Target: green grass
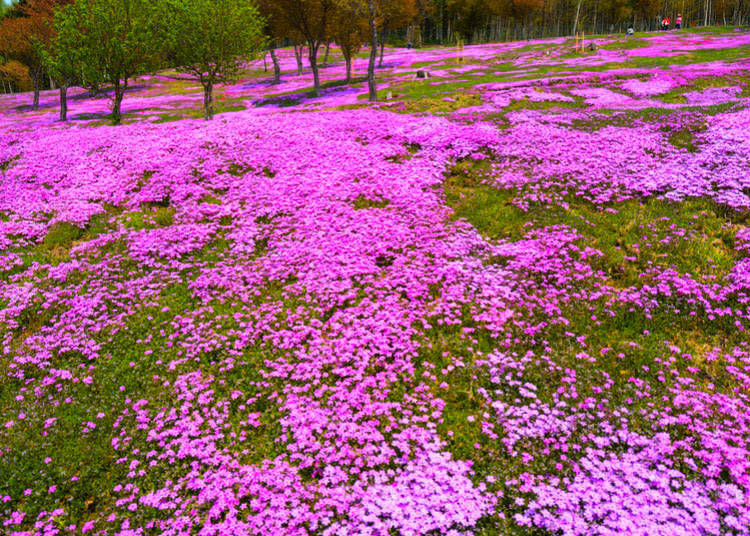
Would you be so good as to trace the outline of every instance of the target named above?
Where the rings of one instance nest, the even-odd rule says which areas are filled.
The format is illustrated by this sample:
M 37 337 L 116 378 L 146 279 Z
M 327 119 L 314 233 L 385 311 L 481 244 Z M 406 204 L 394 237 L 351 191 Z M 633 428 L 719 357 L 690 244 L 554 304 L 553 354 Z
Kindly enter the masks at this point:
M 648 39 L 648 36 L 643 34 L 638 34 L 637 37 L 629 38 L 621 38 L 609 43 L 599 45 L 598 48 L 605 50 L 631 50 L 641 48 L 645 48 L 651 45 Z
M 359 195 L 353 202 L 353 208 L 356 210 L 360 210 L 372 208 L 383 208 L 387 207 L 390 203 L 390 201 L 383 199 L 371 199 L 363 195 Z
M 630 58 L 628 63 L 639 68 L 666 67 L 677 65 L 684 65 L 698 63 L 704 63 L 716 61 L 724 61 L 729 62 L 750 56 L 750 47 L 744 46 L 740 47 L 723 49 L 696 49 L 686 53 L 667 57 L 640 57 Z
M 48 232 L 43 241 L 43 247 L 49 250 L 57 248 L 69 248 L 72 244 L 72 242 L 80 238 L 84 233 L 84 229 L 75 225 L 65 222 L 58 222 L 51 227 Z
M 730 75 L 724 76 L 700 77 L 692 80 L 689 84 L 682 85 L 655 97 L 667 103 L 686 103 L 687 100 L 684 94 L 690 92 L 699 92 L 709 88 L 738 87 L 742 90 L 741 94 L 748 90 L 749 85 L 747 75 Z
M 576 371 L 578 395 L 573 404 L 588 397 L 600 397 L 596 390 L 607 383 L 607 407 L 627 407 L 630 412 L 630 430 L 649 435 L 654 428 L 648 413 L 668 402 L 673 379 L 655 357 L 669 355 L 668 344 L 676 345 L 685 356 L 672 364 L 682 376 L 694 378 L 694 388 L 727 392 L 740 386 L 718 361 L 708 362 L 704 355 L 714 347 L 733 347 L 745 339 L 729 320 L 708 317 L 700 306 L 678 296 L 660 296 L 658 306 L 649 312 L 614 302 L 605 295 L 595 300 L 564 304 L 560 314 L 569 320 L 569 325 L 548 325 L 534 338 L 518 333 L 510 349 L 474 325 L 470 311 L 465 311 L 458 326 L 437 326 L 428 331 L 422 341 L 420 377 L 424 372 L 435 374 L 431 389 L 446 402 L 439 432 L 456 458 L 473 460 L 478 482 L 490 474 L 499 478 L 498 489 L 503 489 L 502 482 L 529 470 L 538 474 L 554 471 L 555 458 L 540 439 L 523 440 L 515 448 L 534 457 L 527 465 L 509 455 L 501 440 L 507 431 L 497 429 L 498 441 L 481 432 L 482 414 L 493 411 L 481 396 L 482 389 L 495 393 L 493 397 L 514 406 L 520 395 L 509 378 L 492 378 L 480 357 L 495 349 L 521 357 L 531 349 L 533 357 L 523 365 L 523 379 L 534 384 L 540 404 L 553 404 L 564 370 Z M 484 184 L 491 165 L 489 160 L 458 162 L 445 178 L 444 194 L 456 217 L 464 219 L 492 240 L 523 240 L 533 228 L 566 224 L 582 236 L 577 246 L 595 248 L 604 254 L 587 261 L 611 289 L 640 288 L 652 281 L 643 277 L 653 267 L 668 268 L 706 282 L 723 279 L 734 266 L 740 255 L 734 248 L 734 234 L 748 216 L 723 209 L 708 199 L 696 198 L 677 203 L 650 197 L 597 206 L 579 198 L 562 194 L 565 205 L 532 205 L 523 211 L 513 203 L 520 191 L 495 188 Z M 652 388 L 650 397 L 641 397 L 631 381 L 632 377 L 646 381 Z M 580 423 L 577 434 L 598 433 L 596 417 L 587 423 Z M 464 363 L 446 374 L 445 368 L 458 357 Z M 515 511 L 511 494 L 504 506 L 506 514 Z M 548 318 L 533 312 L 530 321 L 545 322 Z M 504 264 L 504 258 L 487 258 L 485 263 Z M 674 438 L 685 438 L 687 431 L 674 429 Z M 569 333 L 586 336 L 584 340 L 570 337 Z M 596 289 L 585 282 L 582 291 Z M 439 386 L 444 380 L 451 386 L 446 390 Z M 461 328 L 475 328 L 470 336 Z
M 8 170 L 14 163 L 20 159 L 20 155 L 17 155 L 9 159 L 2 161 L 0 161 L 0 172 Z
M 154 298 L 142 302 L 124 318 L 124 325 L 91 332 L 90 336 L 100 345 L 100 358 L 81 367 L 87 360 L 77 352 L 52 351 L 51 366 L 81 376 L 91 375 L 93 382 L 58 382 L 47 388 L 58 399 L 68 401 L 59 405 L 38 405 L 35 397 L 19 400 L 15 398 L 25 381 L 6 375 L 0 376 L 0 415 L 4 423 L 20 413 L 29 415 L 11 428 L 0 431 L 0 439 L 6 452 L 0 463 L 0 494 L 15 497 L 13 507 L 34 515 L 41 510 L 66 509 L 61 521 L 65 526 L 105 517 L 117 498 L 111 491 L 114 486 L 125 481 L 128 465 L 116 463 L 119 453 L 112 448 L 113 425 L 134 400 L 148 399 L 151 409 L 176 405 L 172 389 L 165 387 L 181 374 L 200 368 L 207 376 L 214 375 L 223 378 L 213 386 L 228 400 L 230 391 L 239 390 L 244 396 L 232 405 L 228 421 L 231 429 L 239 434 L 241 418 L 246 419 L 248 410 L 259 412 L 261 425 L 243 434 L 240 442 L 227 433 L 225 447 L 237 452 L 243 462 L 254 463 L 273 458 L 282 452 L 284 444 L 275 440 L 280 434 L 280 414 L 275 404 L 268 402 L 272 390 L 282 391 L 283 379 L 268 380 L 263 374 L 264 361 L 273 357 L 270 350 L 260 347 L 248 349 L 231 370 L 219 364 L 225 357 L 220 343 L 205 349 L 198 360 L 182 360 L 183 365 L 168 367 L 169 363 L 181 359 L 181 346 L 171 344 L 175 315 L 191 315 L 204 304 L 195 298 L 186 281 L 175 280 Z M 39 302 L 23 313 L 20 341 L 49 327 L 60 312 Z M 87 237 L 97 229 L 98 223 L 82 229 L 59 225 L 50 230 L 48 244 L 39 244 L 38 250 L 65 247 Z M 212 303 L 212 322 L 220 335 L 240 330 L 233 314 L 245 310 L 244 303 Z M 225 239 L 219 238 L 194 255 L 194 263 L 201 265 L 218 261 L 229 248 Z M 184 474 L 186 461 L 154 476 L 135 480 L 142 489 L 150 489 L 172 474 Z M 143 450 L 150 448 L 144 431 L 137 431 L 132 412 L 124 421 L 133 431 L 130 447 Z M 146 268 L 123 257 L 120 268 L 137 278 Z M 137 225 L 145 225 L 141 211 L 123 215 Z M 268 294 L 276 298 L 283 287 L 268 286 Z M 29 369 L 26 378 L 41 377 L 45 372 Z M 255 401 L 240 410 L 238 404 L 252 397 Z M 0 367 L 7 368 L 9 357 L 0 356 Z M 58 487 L 54 493 L 39 492 L 54 484 Z M 23 491 L 31 486 L 36 492 L 24 497 Z M 92 430 L 86 425 L 89 421 L 97 424 Z M 48 419 L 56 420 L 45 428 Z
M 446 184 L 446 198 L 454 208 L 456 217 L 464 218 L 490 237 L 496 239 L 520 240 L 528 232 L 527 222 L 532 222 L 537 227 L 561 224 L 574 228 L 586 238 L 586 244 L 603 252 L 605 257 L 601 265 L 597 265 L 622 285 L 639 284 L 639 275 L 651 265 L 676 268 L 679 272 L 725 275 L 736 260 L 736 253 L 731 250 L 733 239 L 732 223 L 723 217 L 712 202 L 702 199 L 688 200 L 678 203 L 651 198 L 645 201 L 633 200 L 610 206 L 607 211 L 572 196 L 565 197 L 569 209 L 559 206 L 533 205 L 525 212 L 512 203 L 518 192 L 479 185 L 465 186 L 454 175 Z M 672 239 L 667 241 L 672 226 L 693 234 L 689 239 Z M 636 257 L 636 261 L 628 261 L 625 257 Z
M 38 243 L 22 247 L 9 248 L 9 252 L 17 254 L 22 259 L 23 263 L 5 272 L 0 272 L 0 281 L 6 280 L 10 277 L 27 270 L 34 263 L 55 266 L 70 259 L 70 250 L 75 244 L 88 241 L 110 230 L 112 226 L 109 220 L 112 214 L 117 210 L 113 207 L 108 207 L 108 211 L 92 216 L 89 222 L 84 227 L 80 227 L 66 222 L 59 222 L 51 226 L 43 239 Z
M 154 221 L 157 225 L 162 227 L 171 226 L 174 222 L 174 217 L 176 210 L 171 207 L 159 207 L 154 214 Z
M 588 107 L 582 102 L 583 98 L 576 98 L 576 102 L 562 101 L 534 101 L 527 99 L 515 100 L 509 105 L 505 107 L 504 112 L 510 112 L 522 110 L 550 110 L 563 111 L 566 109 L 580 109 Z

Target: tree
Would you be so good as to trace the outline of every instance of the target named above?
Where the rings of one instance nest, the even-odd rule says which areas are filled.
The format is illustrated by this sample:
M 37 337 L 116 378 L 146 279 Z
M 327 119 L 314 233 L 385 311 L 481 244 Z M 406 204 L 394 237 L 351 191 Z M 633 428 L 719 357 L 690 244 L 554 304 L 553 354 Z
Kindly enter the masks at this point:
M 20 63 L 14 60 L 11 60 L 0 64 L 0 88 L 5 92 L 13 93 L 15 91 L 26 91 L 31 88 L 32 84 L 28 74 L 28 69 Z
M 39 104 L 39 99 L 44 65 L 35 42 L 48 42 L 52 34 L 52 29 L 50 23 L 55 2 L 51 0 L 36 0 L 13 8 L 13 16 L 7 16 L 0 21 L 0 54 L 8 60 L 14 60 L 26 66 L 33 85 L 33 98 L 32 109 L 37 111 Z
M 379 66 L 382 67 L 383 63 L 386 33 L 405 27 L 414 21 L 417 17 L 419 13 L 419 8 L 416 0 L 379 0 L 377 4 L 377 24 L 380 37 L 380 55 Z
M 57 85 L 59 89 L 60 115 L 60 121 L 67 121 L 67 89 L 82 80 L 80 67 L 82 63 L 81 54 L 77 47 L 77 41 L 69 41 L 76 33 L 66 26 L 74 23 L 70 17 L 56 17 L 53 23 L 55 34 L 47 44 L 37 40 L 36 45 L 45 68 Z
M 357 54 L 366 38 L 366 26 L 357 5 L 350 2 L 344 2 L 337 8 L 334 18 L 332 34 L 336 43 L 339 45 L 345 60 L 346 68 L 346 79 L 347 83 L 351 81 L 353 56 Z
M 60 32 L 60 43 L 69 48 L 60 52 L 66 54 L 77 54 L 83 85 L 96 90 L 106 84 L 111 85 L 113 90 L 111 119 L 115 125 L 121 123 L 121 104 L 131 78 L 153 71 L 156 67 L 161 49 L 161 44 L 158 38 L 156 6 L 148 0 L 77 0 L 57 13 L 55 23 Z
M 289 33 L 288 29 L 284 27 L 283 21 L 278 15 L 273 7 L 273 0 L 259 0 L 258 7 L 261 15 L 265 22 L 264 34 L 268 36 L 268 50 L 273 62 L 274 70 L 274 84 L 279 84 L 281 80 L 281 69 L 279 61 L 275 51 L 279 40 Z
M 303 72 L 303 65 L 304 45 L 301 39 L 293 39 L 293 47 L 295 58 L 297 65 L 297 74 L 302 76 Z
M 377 23 L 378 5 L 380 0 L 337 0 L 337 10 L 346 10 L 354 16 L 354 20 L 362 20 L 366 21 L 366 30 L 367 39 L 370 43 L 370 50 L 367 75 L 368 85 L 368 97 L 371 102 L 377 101 L 377 93 L 375 79 L 375 67 L 377 56 L 378 38 L 377 33 Z
M 313 72 L 314 84 L 314 94 L 319 97 L 321 93 L 319 67 L 317 62 L 320 46 L 329 42 L 329 35 L 335 11 L 340 0 L 275 0 L 269 3 L 273 6 L 275 16 L 279 17 L 290 30 L 296 33 L 307 41 L 308 57 Z
M 23 6 L 18 1 L 12 0 L 4 3 L 4 0 L 0 0 L 0 19 L 7 17 L 11 18 L 14 17 L 18 17 L 22 16 L 21 9 Z
M 376 21 L 377 11 L 377 7 L 376 0 L 367 0 L 367 10 L 368 22 L 370 33 L 370 50 L 368 66 L 368 97 L 371 102 L 377 102 L 377 92 L 375 80 L 375 65 L 377 57 L 378 40 L 377 35 L 377 25 Z
M 204 93 L 204 114 L 206 121 L 212 118 L 213 89 L 216 85 L 236 78 L 243 66 L 243 62 L 256 56 L 265 46 L 263 35 L 264 22 L 255 6 L 243 0 L 166 0 L 164 17 L 167 43 L 170 57 L 180 72 L 186 73 L 200 82 Z
M 339 0 L 338 9 L 343 9 L 356 14 L 367 21 L 367 39 L 370 43 L 370 55 L 367 67 L 367 91 L 370 102 L 378 101 L 378 93 L 375 81 L 375 65 L 378 55 L 378 32 L 383 38 L 386 29 L 395 29 L 401 24 L 408 24 L 418 14 L 418 8 L 416 0 Z
M 498 10 L 498 1 L 474 0 L 449 0 L 448 5 L 448 9 L 455 19 L 454 27 L 467 42 L 471 43 L 475 32 L 479 28 Z M 510 6 L 512 0 L 505 3 Z

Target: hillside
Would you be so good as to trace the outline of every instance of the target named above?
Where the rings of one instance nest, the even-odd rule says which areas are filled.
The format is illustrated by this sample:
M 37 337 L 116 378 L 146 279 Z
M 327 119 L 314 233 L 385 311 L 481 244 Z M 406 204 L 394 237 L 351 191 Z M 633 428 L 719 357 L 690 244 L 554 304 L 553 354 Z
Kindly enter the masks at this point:
M 56 123 L 55 92 L 43 92 L 41 110 L 30 112 L 28 94 L 0 96 L 0 533 L 143 535 L 602 535 L 750 535 L 750 128 L 750 33 L 746 28 L 597 37 L 594 51 L 576 52 L 568 39 L 416 50 L 388 49 L 378 74 L 381 102 L 369 105 L 362 81 L 346 86 L 336 50 L 324 71 L 325 95 L 312 98 L 310 73 L 297 74 L 292 51 L 282 51 L 283 83 L 275 86 L 259 61 L 235 84 L 217 88 L 217 117 L 200 121 L 201 91 L 167 73 L 140 78 L 123 101 L 124 126 L 106 125 L 108 98 L 73 91 L 69 124 Z

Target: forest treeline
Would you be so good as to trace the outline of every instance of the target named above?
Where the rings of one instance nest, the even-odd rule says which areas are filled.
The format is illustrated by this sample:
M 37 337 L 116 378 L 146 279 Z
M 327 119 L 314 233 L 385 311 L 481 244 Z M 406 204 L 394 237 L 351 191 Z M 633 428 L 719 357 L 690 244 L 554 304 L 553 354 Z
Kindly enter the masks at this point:
M 293 46 L 299 72 L 308 67 L 313 73 L 315 94 L 320 94 L 319 55 L 335 43 L 344 57 L 346 80 L 352 80 L 352 59 L 364 48 L 369 48 L 368 81 L 370 99 L 376 99 L 375 74 L 386 44 L 419 47 L 430 44 L 476 43 L 562 36 L 580 31 L 590 34 L 622 33 L 630 25 L 638 32 L 659 29 L 664 16 L 674 21 L 680 14 L 683 28 L 700 25 L 742 25 L 750 20 L 750 0 L 18 0 L 10 6 L 0 5 L 0 93 L 33 90 L 32 108 L 38 108 L 40 89 L 60 88 L 61 120 L 66 120 L 67 87 L 83 86 L 95 93 L 106 88 L 112 92 L 112 116 L 115 123 L 120 121 L 120 104 L 130 81 L 136 76 L 171 67 L 203 85 L 205 116 L 212 117 L 213 86 L 237 76 L 247 61 L 268 53 L 274 66 L 274 82 L 279 82 L 281 73 L 275 49 Z

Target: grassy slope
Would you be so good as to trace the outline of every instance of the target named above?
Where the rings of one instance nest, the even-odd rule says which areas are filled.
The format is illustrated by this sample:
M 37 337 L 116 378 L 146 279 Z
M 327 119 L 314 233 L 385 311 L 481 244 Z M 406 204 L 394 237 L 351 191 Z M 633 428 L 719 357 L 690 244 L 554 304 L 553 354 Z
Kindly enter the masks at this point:
M 568 209 L 533 206 L 524 212 L 510 203 L 516 192 L 485 187 L 481 180 L 486 171 L 481 164 L 460 164 L 448 173 L 443 191 L 457 218 L 464 218 L 491 238 L 518 239 L 532 226 L 566 224 L 580 231 L 585 243 L 605 253 L 594 267 L 612 275 L 623 286 L 639 283 L 638 276 L 651 264 L 670 263 L 680 271 L 722 276 L 737 256 L 732 247 L 734 224 L 745 222 L 743 217 L 701 200 L 675 204 L 662 201 L 630 201 L 609 207 L 615 211 L 605 211 L 572 197 Z M 9 447 L 24 454 L 0 465 L 0 482 L 9 483 L 9 491 L 17 496 L 32 473 L 36 480 L 61 481 L 66 474 L 85 474 L 90 487 L 69 497 L 64 491 L 55 497 L 30 497 L 28 509 L 50 509 L 66 503 L 71 521 L 79 521 L 105 513 L 114 500 L 108 492 L 128 469 L 115 464 L 108 437 L 114 418 L 123 405 L 125 396 L 120 392 L 121 376 L 134 382 L 125 386 L 128 397 L 158 399 L 161 390 L 135 342 L 153 334 L 176 314 L 197 308 L 185 286 L 177 284 L 128 321 L 127 328 L 112 337 L 102 335 L 101 340 L 113 357 L 98 367 L 94 389 L 77 393 L 77 404 L 41 409 L 27 426 L 19 426 Z M 589 349 L 621 348 L 632 343 L 640 349 L 625 360 L 601 358 L 595 371 L 576 357 L 582 346 L 561 334 L 548 334 L 559 365 L 576 370 L 580 378 L 590 377 L 592 387 L 601 380 L 601 371 L 622 383 L 629 372 L 652 362 L 652 355 L 662 341 L 671 341 L 693 355 L 704 355 L 707 348 L 739 342 L 740 335 L 728 326 L 722 330 L 702 317 L 687 317 L 679 321 L 656 314 L 650 318 L 635 310 L 610 321 L 597 308 L 568 312 L 575 323 L 569 331 L 587 334 Z M 446 400 L 445 421 L 441 428 L 455 457 L 474 459 L 478 479 L 502 466 L 508 478 L 514 476 L 513 461 L 505 458 L 466 417 L 481 411 L 482 404 L 476 390 L 491 386 L 489 378 L 472 371 L 473 348 L 487 352 L 496 345 L 488 335 L 479 333 L 474 340 L 466 338 L 456 326 L 432 329 L 426 336 L 433 347 L 424 353 L 424 360 L 440 371 L 445 350 L 466 357 L 467 367 L 450 372 L 451 393 L 440 393 Z M 466 86 L 509 79 L 498 73 L 512 67 L 507 62 L 518 56 L 501 57 L 483 76 L 439 86 L 411 82 L 390 88 L 405 105 L 405 111 L 445 113 L 476 104 L 478 99 Z M 64 225 L 54 229 L 40 245 L 27 251 L 26 264 L 2 275 L 8 277 L 34 262 L 55 264 L 67 259 L 72 244 L 95 237 L 107 224 L 96 220 L 84 231 Z M 700 62 L 735 58 L 749 51 L 732 49 L 702 52 L 677 59 L 643 58 L 633 62 L 633 66 L 655 66 L 678 62 Z M 260 427 L 251 458 L 261 459 L 274 456 L 275 415 L 263 413 L 264 427 Z M 169 214 L 144 207 L 144 211 L 119 216 L 114 209 L 109 216 L 127 219 L 136 228 L 170 224 Z M 247 355 L 246 366 L 235 368 L 228 383 L 251 382 L 253 363 L 262 363 L 263 355 Z M 38 442 L 38 427 L 43 420 L 55 417 L 62 421 L 55 436 Z M 661 244 L 671 225 L 692 231 L 687 239 L 679 243 Z M 31 333 L 43 323 L 48 312 L 39 303 L 23 329 Z M 541 401 L 550 399 L 543 385 L 559 386 L 559 378 L 550 378 L 540 362 L 538 373 Z M 718 367 L 714 371 L 709 367 L 703 381 L 731 388 L 731 378 L 726 378 Z M 85 436 L 78 434 L 82 422 L 96 419 L 92 408 L 107 414 L 94 431 Z M 487 534 L 500 534 L 505 522 L 493 518 L 479 530 Z M 622 121 L 622 117 L 598 118 L 580 128 L 594 128 Z M 6 410 L 20 405 L 1 393 L 16 393 L 16 389 L 0 390 L 0 407 Z M 532 78 L 569 69 L 537 66 L 527 77 Z M 48 454 L 69 462 L 52 468 L 44 463 Z M 696 89 L 735 81 L 696 80 Z M 507 112 L 523 107 L 544 107 L 538 102 L 509 105 Z M 223 244 L 215 241 L 200 254 L 208 257 Z M 608 44 L 608 48 L 632 48 L 637 41 Z M 119 373 L 130 366 L 138 367 L 140 375 Z M 535 470 L 544 471 L 544 457 L 539 455 Z M 689 133 L 674 142 L 689 144 Z M 653 247 L 639 248 L 645 236 Z M 456 96 L 456 104 L 441 100 L 446 96 Z M 515 349 L 520 353 L 530 341 L 523 341 Z M 679 98 L 679 91 L 667 96 L 669 100 Z M 184 117 L 179 113 L 164 120 Z M 159 312 L 169 306 L 170 314 Z M 619 395 L 629 396 L 624 387 Z M 231 317 L 232 310 L 220 311 Z M 593 323 L 593 315 L 603 320 Z

